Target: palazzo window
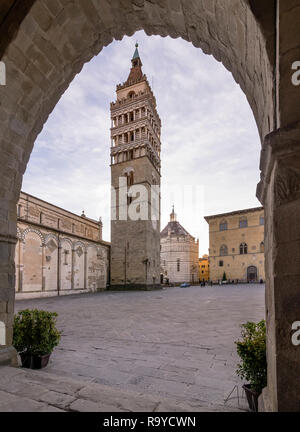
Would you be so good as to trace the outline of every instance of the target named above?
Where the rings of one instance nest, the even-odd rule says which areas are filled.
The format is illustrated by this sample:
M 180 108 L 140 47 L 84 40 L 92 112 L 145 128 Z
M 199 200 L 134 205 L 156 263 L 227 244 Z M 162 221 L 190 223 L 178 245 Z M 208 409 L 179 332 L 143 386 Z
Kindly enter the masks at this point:
M 260 216 L 260 225 L 262 225 L 263 227 L 264 223 L 264 216 Z
M 242 218 L 241 218 L 239 222 L 239 228 L 247 228 L 248 226 L 248 221 L 246 217 Z
M 248 253 L 248 247 L 246 243 L 242 243 L 240 246 L 240 254 L 243 255 Z
M 222 245 L 220 249 L 220 256 L 227 256 L 228 254 L 228 249 L 226 245 Z
M 222 221 L 220 224 L 220 231 L 224 231 L 228 230 L 228 225 L 227 221 Z
M 260 252 L 263 253 L 264 253 L 265 249 L 264 251 L 264 242 L 261 242 L 260 247 Z

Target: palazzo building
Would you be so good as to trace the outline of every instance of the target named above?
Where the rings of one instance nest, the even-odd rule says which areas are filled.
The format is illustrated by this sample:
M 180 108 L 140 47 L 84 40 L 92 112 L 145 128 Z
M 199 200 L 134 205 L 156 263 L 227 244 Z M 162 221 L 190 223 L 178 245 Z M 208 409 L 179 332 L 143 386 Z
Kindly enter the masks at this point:
M 197 240 L 186 231 L 178 221 L 173 206 L 173 210 L 170 216 L 170 221 L 161 233 L 161 281 L 164 283 L 168 282 L 175 284 L 180 284 L 184 282 L 195 283 L 199 283 L 199 240 Z
M 15 254 L 16 276 L 16 299 L 43 297 L 99 291 L 106 289 L 109 279 L 109 266 L 110 244 L 102 240 L 102 222 L 87 218 L 84 213 L 79 216 L 28 194 L 21 192 L 17 208 L 18 221 L 17 226 L 17 235 L 18 239 Z
M 209 256 L 205 254 L 202 258 L 199 258 L 199 276 L 200 282 L 206 282 L 210 281 L 210 271 Z
M 112 216 L 111 227 L 111 289 L 141 289 L 146 290 L 160 288 L 160 181 L 161 121 L 156 108 L 156 100 L 146 76 L 142 71 L 142 63 L 137 46 L 131 61 L 132 65 L 128 78 L 125 83 L 118 85 L 116 90 L 117 96 L 116 101 L 111 103 L 111 118 L 112 122 L 111 135 L 112 144 L 111 151 Z
M 248 209 L 204 217 L 209 225 L 209 246 L 210 276 L 211 280 L 215 283 L 223 280 L 225 274 L 226 279 L 231 281 L 248 282 L 257 282 L 261 280 L 265 281 L 264 248 L 264 211 L 263 207 Z

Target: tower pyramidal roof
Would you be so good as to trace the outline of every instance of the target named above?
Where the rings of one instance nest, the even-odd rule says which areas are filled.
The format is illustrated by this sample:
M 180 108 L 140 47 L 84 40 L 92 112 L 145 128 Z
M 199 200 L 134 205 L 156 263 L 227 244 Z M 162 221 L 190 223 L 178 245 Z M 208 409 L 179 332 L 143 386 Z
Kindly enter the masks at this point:
M 132 62 L 132 66 L 130 72 L 130 73 L 126 82 L 126 85 L 130 86 L 146 78 L 142 71 L 142 63 L 139 52 L 138 48 L 139 46 L 137 42 L 135 46 L 135 51 L 133 57 L 131 61 Z

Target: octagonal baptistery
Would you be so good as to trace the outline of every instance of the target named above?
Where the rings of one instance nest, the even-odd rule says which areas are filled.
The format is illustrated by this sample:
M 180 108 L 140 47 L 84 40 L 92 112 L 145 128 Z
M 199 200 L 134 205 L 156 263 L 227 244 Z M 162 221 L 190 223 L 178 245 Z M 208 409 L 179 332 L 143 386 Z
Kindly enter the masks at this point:
M 161 283 L 171 283 L 177 285 L 185 282 L 194 283 L 199 283 L 199 269 L 198 265 L 199 253 L 199 240 L 197 240 L 184 229 L 178 221 L 173 206 L 173 210 L 170 216 L 170 221 L 161 233 Z

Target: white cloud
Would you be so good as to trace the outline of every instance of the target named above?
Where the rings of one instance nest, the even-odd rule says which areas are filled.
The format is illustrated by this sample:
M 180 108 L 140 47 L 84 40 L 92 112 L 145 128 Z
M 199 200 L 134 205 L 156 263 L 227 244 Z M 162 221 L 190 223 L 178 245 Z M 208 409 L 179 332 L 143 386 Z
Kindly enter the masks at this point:
M 192 206 L 185 204 L 181 207 L 179 198 L 174 197 L 178 219 L 189 232 L 200 239 L 200 254 L 206 253 L 208 248 L 208 227 L 202 216 L 212 214 L 260 205 L 255 196 L 256 185 L 259 179 L 258 173 L 260 141 L 252 113 L 244 95 L 227 70 L 220 64 L 186 41 L 156 36 L 148 37 L 141 31 L 131 38 L 126 37 L 121 41 L 115 41 L 84 67 L 82 71 L 74 80 L 55 108 L 37 141 L 24 177 L 23 190 L 77 213 L 85 209 L 87 215 L 96 219 L 102 214 L 104 225 L 104 239 L 110 240 L 110 204 L 109 200 L 110 168 L 110 102 L 114 100 L 116 85 L 126 80 L 129 72 L 135 41 L 139 40 L 143 69 L 154 88 L 158 111 L 162 120 L 162 229 L 169 220 L 170 200 L 164 193 L 169 185 L 193 185 L 201 188 L 199 213 L 194 215 Z

